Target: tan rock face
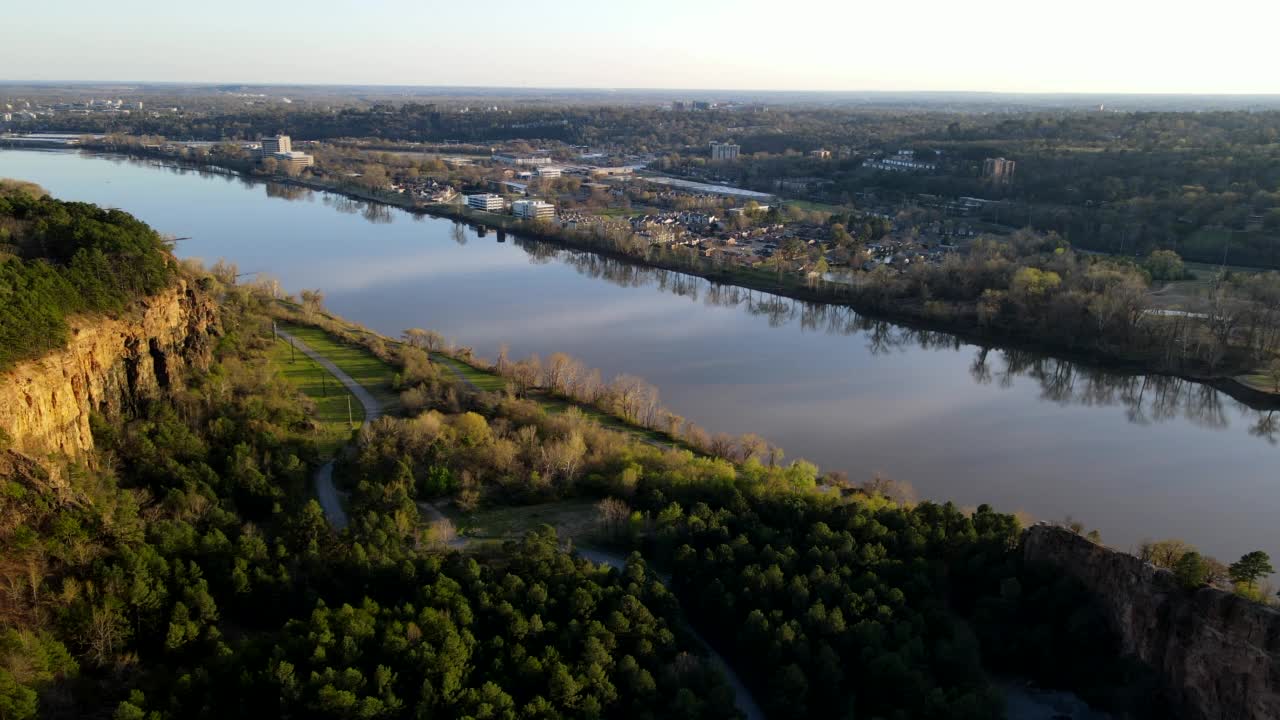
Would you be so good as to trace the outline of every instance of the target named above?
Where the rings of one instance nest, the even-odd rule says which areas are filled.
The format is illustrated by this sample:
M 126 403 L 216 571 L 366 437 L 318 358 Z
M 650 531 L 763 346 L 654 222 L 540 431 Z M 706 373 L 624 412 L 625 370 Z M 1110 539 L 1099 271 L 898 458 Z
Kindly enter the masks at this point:
M 40 359 L 23 363 L 0 375 L 0 427 L 11 437 L 13 450 L 41 461 L 51 454 L 63 454 L 74 459 L 86 458 L 94 448 L 89 419 L 94 410 L 109 418 L 120 418 L 121 410 L 158 396 L 182 381 L 184 374 L 194 367 L 207 367 L 216 330 L 216 304 L 192 283 L 181 282 L 172 289 L 143 301 L 119 318 L 99 317 L 74 320 L 69 345 Z
M 1051 526 L 1034 526 L 1022 538 L 1025 560 L 1057 567 L 1082 581 L 1097 597 L 1112 627 L 1119 635 L 1123 650 L 1140 658 L 1158 671 L 1170 700 L 1183 717 L 1195 720 L 1274 720 L 1280 717 L 1280 612 L 1211 587 L 1189 592 L 1179 587 L 1171 572 L 1156 568 L 1134 556 L 1099 546 L 1065 529 Z

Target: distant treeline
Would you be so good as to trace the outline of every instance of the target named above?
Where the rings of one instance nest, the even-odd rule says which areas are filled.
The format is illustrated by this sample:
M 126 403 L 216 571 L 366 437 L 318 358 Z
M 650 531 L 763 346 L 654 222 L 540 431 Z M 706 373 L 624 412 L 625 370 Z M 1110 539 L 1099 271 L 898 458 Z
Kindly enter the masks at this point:
M 69 335 L 67 317 L 75 313 L 118 311 L 136 298 L 159 291 L 170 283 L 176 266 L 164 240 L 148 226 L 124 211 L 103 209 L 91 204 L 54 200 L 32 185 L 0 181 L 0 370 L 64 345 Z

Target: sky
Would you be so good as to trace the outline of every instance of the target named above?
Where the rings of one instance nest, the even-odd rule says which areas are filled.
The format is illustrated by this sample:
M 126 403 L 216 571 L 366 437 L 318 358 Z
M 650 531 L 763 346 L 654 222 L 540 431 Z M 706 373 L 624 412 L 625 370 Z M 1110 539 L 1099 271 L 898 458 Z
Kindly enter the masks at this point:
M 1077 0 L 1068 3 L 1039 0 L 642 0 L 484 0 L 440 2 L 433 0 L 307 0 L 193 2 L 189 0 L 48 0 L 10 3 L 0 14 L 0 81 L 155 81 L 283 84 L 361 84 L 526 87 L 757 89 L 762 90 L 1069 92 L 1106 93 L 1280 93 L 1273 34 L 1280 23 L 1280 3 L 1273 0 Z

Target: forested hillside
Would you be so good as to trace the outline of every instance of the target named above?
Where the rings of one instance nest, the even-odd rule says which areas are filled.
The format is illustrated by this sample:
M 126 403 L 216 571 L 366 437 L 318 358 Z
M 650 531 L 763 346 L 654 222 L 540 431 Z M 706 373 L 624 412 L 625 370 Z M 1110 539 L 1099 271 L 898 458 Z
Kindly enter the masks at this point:
M 829 476 L 819 490 L 817 468 L 760 442 L 716 458 L 652 440 L 625 424 L 532 396 L 527 385 L 481 390 L 418 347 L 350 333 L 340 336 L 395 367 L 403 412 L 361 428 L 337 465 L 349 492 L 350 528 L 336 532 L 310 494 L 310 474 L 323 460 L 312 404 L 272 365 L 273 317 L 284 313 L 267 289 L 237 286 L 227 277 L 202 279 L 222 304 L 215 362 L 164 397 L 140 403 L 121 422 L 94 421 L 96 455 L 81 466 L 0 451 L 0 720 L 52 717 L 139 719 L 254 717 L 361 718 L 737 718 L 733 693 L 693 630 L 699 628 L 749 682 L 771 717 L 999 718 L 1005 708 L 992 678 L 1006 672 L 1080 690 L 1103 705 L 1136 712 L 1153 707 L 1144 694 L 1112 692 L 1130 667 L 1116 664 L 1112 640 L 1077 590 L 1060 578 L 1044 581 L 1017 560 L 1018 521 L 984 507 L 968 514 L 950 506 L 896 504 L 877 488 L 856 488 Z M 76 267 L 139 266 L 99 308 L 164 281 L 173 264 L 157 239 L 127 215 L 28 197 L 9 200 L 23 256 L 8 263 L 93 285 Z M 444 497 L 466 512 L 575 498 L 599 501 L 596 540 L 631 556 L 621 572 L 574 557 L 553 529 L 535 527 L 518 541 L 451 547 L 424 509 Z M 314 309 L 290 315 L 320 322 Z
M 65 343 L 68 333 L 67 317 L 75 313 L 120 311 L 133 299 L 159 291 L 172 280 L 175 264 L 161 236 L 129 214 L 119 210 L 105 210 L 91 204 L 54 200 L 34 185 L 0 180 L 0 371 L 21 360 L 34 358 Z
M 315 502 L 305 502 L 305 478 L 317 458 L 302 404 L 291 389 L 266 370 L 262 356 L 271 334 L 254 296 L 232 291 L 224 303 L 225 335 L 216 366 L 169 403 L 154 403 L 124 427 L 96 426 L 104 467 L 72 469 L 72 497 L 55 495 L 33 467 L 6 477 L 3 576 L 3 654 L 0 658 L 0 717 L 110 715 L 118 717 L 225 717 L 243 713 L 315 717 L 503 717 L 518 709 L 530 717 L 559 715 L 653 717 L 731 717 L 731 695 L 717 674 L 705 668 L 676 633 L 671 596 L 638 565 L 623 577 L 561 554 L 554 536 L 534 535 L 500 564 L 424 551 L 398 535 L 364 533 L 359 540 L 333 534 Z

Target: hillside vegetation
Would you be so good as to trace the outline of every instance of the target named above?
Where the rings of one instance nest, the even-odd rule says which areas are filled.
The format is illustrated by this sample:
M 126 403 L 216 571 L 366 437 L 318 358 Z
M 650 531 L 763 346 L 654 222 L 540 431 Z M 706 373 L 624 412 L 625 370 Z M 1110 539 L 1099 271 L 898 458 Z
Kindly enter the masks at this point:
M 1010 673 L 1086 692 L 1092 701 L 1130 713 L 1158 713 L 1141 670 L 1116 657 L 1115 643 L 1077 586 L 1061 577 L 1042 577 L 1019 561 L 1017 519 L 982 506 L 970 514 L 951 505 L 894 503 L 884 486 L 856 487 L 760 442 L 717 457 L 648 441 L 628 425 L 610 427 L 574 406 L 549 408 L 516 379 L 490 391 L 465 383 L 421 348 L 363 334 L 325 340 L 350 343 L 347 364 L 375 357 L 394 369 L 402 413 L 365 424 L 336 464 L 349 493 L 349 527 L 336 532 L 309 491 L 327 437 L 308 414 L 314 407 L 273 360 L 272 313 L 280 313 L 269 290 L 205 279 L 221 303 L 221 333 L 213 364 L 162 399 L 138 402 L 123 419 L 93 422 L 97 455 L 89 466 L 52 467 L 64 482 L 10 450 L 0 452 L 0 670 L 0 718 L 105 717 L 123 720 L 247 717 L 368 718 L 735 718 L 734 693 L 693 629 L 698 627 L 750 683 L 771 717 L 1000 718 L 1005 708 L 989 672 Z M 149 261 L 160 240 L 126 215 L 10 193 L 19 252 L 8 264 L 76 278 L 76 268 L 100 254 L 103 269 Z M 552 528 L 532 528 L 518 539 L 459 550 L 427 508 L 443 496 L 464 514 L 557 501 L 596 505 L 597 538 L 628 558 L 617 571 L 574 557 Z M 170 273 L 162 261 L 151 275 L 136 268 L 116 300 L 157 287 Z
M 152 229 L 124 211 L 99 208 L 92 204 L 55 200 L 33 185 L 0 180 L 0 370 L 64 345 L 69 335 L 68 317 L 76 313 L 120 311 L 137 298 L 160 291 L 173 280 L 176 265 L 164 240 Z

